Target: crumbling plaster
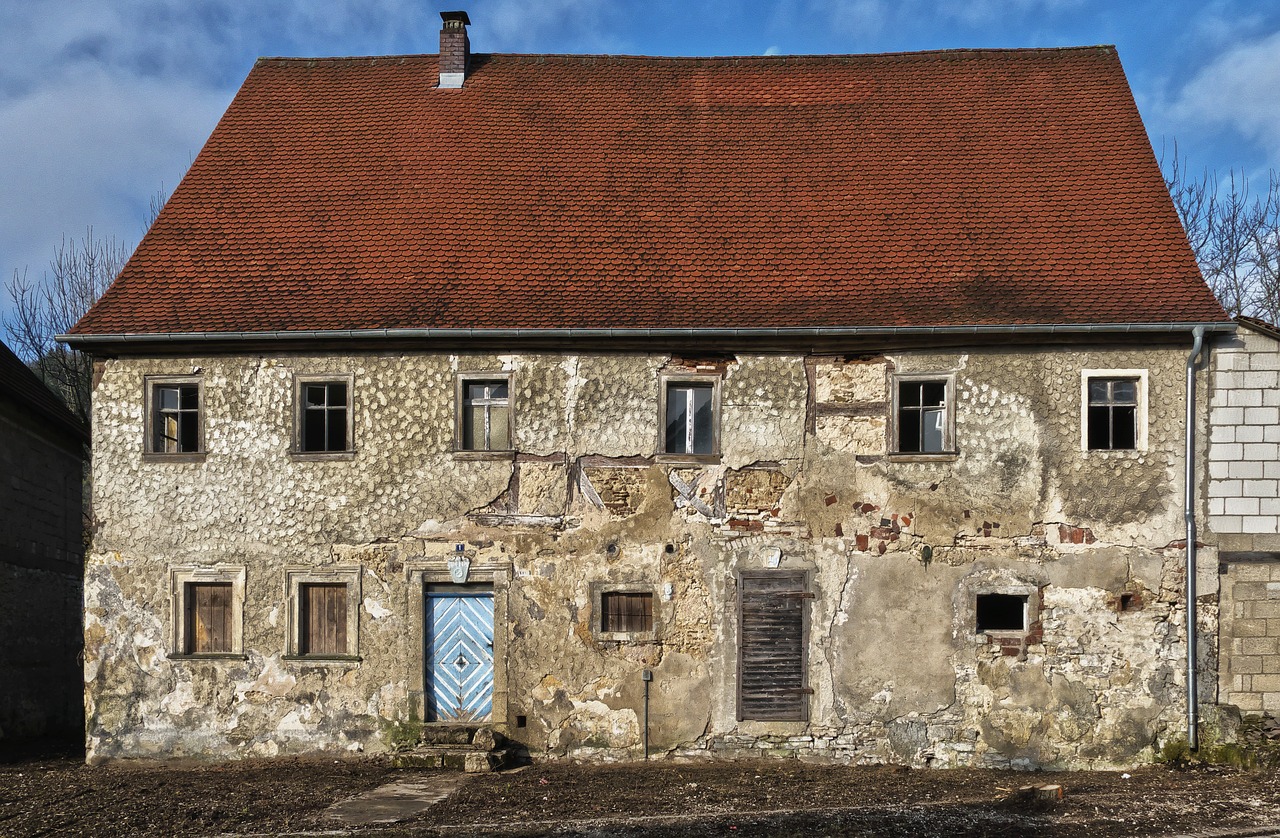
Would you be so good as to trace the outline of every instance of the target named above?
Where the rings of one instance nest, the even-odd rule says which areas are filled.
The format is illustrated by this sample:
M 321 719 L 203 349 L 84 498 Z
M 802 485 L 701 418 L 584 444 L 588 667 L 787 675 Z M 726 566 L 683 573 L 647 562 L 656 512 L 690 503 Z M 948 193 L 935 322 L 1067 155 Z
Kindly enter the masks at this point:
M 659 372 L 692 361 L 661 354 L 398 354 L 225 356 L 107 360 L 95 396 L 95 537 L 86 578 L 86 680 L 90 758 L 197 755 L 220 757 L 387 748 L 389 726 L 422 718 L 422 574 L 442 574 L 457 544 L 505 590 L 496 617 L 502 688 L 495 690 L 495 725 L 540 756 L 635 757 L 642 746 L 643 669 L 652 669 L 649 739 L 659 753 L 785 752 L 808 758 L 929 765 L 1125 765 L 1148 757 L 1157 739 L 1177 732 L 1181 711 L 1180 550 L 1166 548 L 1181 534 L 1182 348 L 1086 350 L 1020 348 L 839 357 L 739 354 L 717 359 L 722 370 L 719 462 L 657 464 Z M 776 547 L 780 566 L 810 571 L 809 722 L 739 721 L 736 716 L 737 571 L 760 568 Z M 285 566 L 360 567 L 359 661 L 321 663 L 285 659 Z M 242 659 L 183 660 L 170 648 L 169 567 L 220 563 L 247 568 Z M 1080 451 L 1080 369 L 1148 369 L 1148 450 L 1136 452 Z M 954 374 L 957 454 L 909 458 L 889 453 L 893 373 Z M 204 380 L 205 455 L 191 463 L 144 456 L 143 376 L 189 374 Z M 354 457 L 310 461 L 291 455 L 294 375 L 352 374 Z M 453 454 L 455 374 L 511 371 L 514 455 L 462 458 Z M 1042 633 L 1014 655 L 973 630 L 973 594 L 1015 583 L 1040 592 Z M 595 638 L 592 583 L 652 585 L 656 637 L 643 643 Z M 1139 611 L 1117 611 L 1121 591 L 1141 592 Z

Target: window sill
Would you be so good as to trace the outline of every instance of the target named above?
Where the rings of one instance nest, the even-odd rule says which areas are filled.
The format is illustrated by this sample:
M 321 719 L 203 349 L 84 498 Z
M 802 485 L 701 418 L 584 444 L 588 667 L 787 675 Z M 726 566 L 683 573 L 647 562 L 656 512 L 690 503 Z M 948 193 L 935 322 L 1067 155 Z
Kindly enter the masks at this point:
M 364 659 L 358 655 L 284 655 L 283 660 L 291 663 L 327 666 L 358 665 Z
M 143 462 L 194 463 L 204 462 L 208 452 L 199 452 L 166 453 L 156 452 L 144 452 L 142 455 Z
M 167 655 L 168 659 L 178 661 L 227 661 L 242 662 L 248 660 L 248 655 L 241 653 L 208 653 L 178 654 L 177 653 Z
M 959 457 L 959 451 L 944 451 L 942 452 L 889 452 L 886 457 L 892 462 L 915 463 L 936 463 L 957 461 Z
M 655 631 L 643 632 L 614 632 L 594 631 L 593 635 L 595 640 L 602 642 L 649 644 L 658 642 Z
M 294 461 L 303 462 L 344 461 L 352 461 L 355 457 L 355 450 L 345 451 L 324 452 L 314 451 L 300 451 L 294 450 L 289 452 L 290 459 Z
M 1088 456 L 1099 456 L 1109 458 L 1125 459 L 1137 457 L 1147 453 L 1146 449 L 1136 448 L 1129 448 L 1127 449 L 1082 449 L 1082 453 Z
M 711 454 L 656 453 L 653 459 L 655 463 L 674 465 L 718 465 L 721 461 L 721 454 Z
M 455 449 L 453 453 L 453 459 L 460 461 L 509 461 L 515 458 L 515 450 L 489 450 Z

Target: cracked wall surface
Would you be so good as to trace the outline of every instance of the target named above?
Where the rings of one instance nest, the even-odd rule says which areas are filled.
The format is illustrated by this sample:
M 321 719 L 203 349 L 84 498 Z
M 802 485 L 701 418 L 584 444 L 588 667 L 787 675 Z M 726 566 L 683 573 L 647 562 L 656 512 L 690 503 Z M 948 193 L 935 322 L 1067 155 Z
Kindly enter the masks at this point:
M 1185 710 L 1181 589 L 1183 348 L 1020 348 L 834 356 L 792 354 L 701 356 L 614 353 L 255 355 L 108 360 L 95 395 L 95 536 L 86 578 L 86 681 L 90 759 L 387 750 L 393 725 L 423 719 L 430 693 L 424 677 L 423 586 L 448 584 L 450 558 L 466 556 L 475 582 L 496 589 L 494 725 L 539 757 L 633 758 L 643 753 L 647 669 L 649 747 L 657 753 L 779 753 L 817 759 L 926 765 L 1103 766 L 1144 762 L 1163 738 L 1178 735 Z M 740 572 L 775 569 L 807 572 L 806 722 L 738 718 Z M 351 660 L 312 661 L 289 655 L 287 569 L 353 569 L 359 575 L 358 648 Z M 234 657 L 196 660 L 174 647 L 173 568 L 244 568 L 243 650 Z M 1146 369 L 1149 383 L 1145 451 L 1083 451 L 1081 444 L 1081 371 L 1085 369 Z M 144 456 L 144 375 L 194 375 L 204 383 L 205 453 L 184 462 Z M 681 460 L 660 453 L 659 382 L 674 369 L 719 379 L 719 456 Z M 294 375 L 352 375 L 353 455 L 317 461 L 292 454 Z M 893 381 L 897 374 L 938 374 L 954 381 L 954 454 L 893 454 Z M 455 453 L 455 376 L 461 372 L 510 373 L 514 452 Z M 600 629 L 600 591 L 650 591 L 653 632 L 623 640 Z M 1029 598 L 1035 622 L 1015 638 L 977 630 L 976 597 L 1009 592 Z

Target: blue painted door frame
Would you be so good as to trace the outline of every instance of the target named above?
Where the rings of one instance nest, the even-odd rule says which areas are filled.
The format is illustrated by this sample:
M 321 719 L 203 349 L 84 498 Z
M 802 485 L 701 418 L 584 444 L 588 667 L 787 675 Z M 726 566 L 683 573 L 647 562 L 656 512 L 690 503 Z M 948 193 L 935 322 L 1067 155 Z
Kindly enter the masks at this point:
M 490 720 L 492 714 L 494 609 L 492 591 L 441 586 L 427 591 L 425 598 L 426 660 L 428 703 L 428 721 L 482 722 Z

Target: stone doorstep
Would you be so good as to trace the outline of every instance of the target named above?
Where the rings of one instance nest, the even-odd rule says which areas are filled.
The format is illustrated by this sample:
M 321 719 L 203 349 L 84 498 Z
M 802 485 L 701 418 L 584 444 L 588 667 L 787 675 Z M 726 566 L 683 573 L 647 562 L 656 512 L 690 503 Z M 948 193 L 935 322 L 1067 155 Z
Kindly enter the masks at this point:
M 499 754 L 466 748 L 456 748 L 445 746 L 420 747 L 416 749 L 394 755 L 391 760 L 392 767 L 403 769 L 442 769 L 460 771 L 467 773 L 481 773 L 499 770 L 503 761 Z
M 517 749 L 509 745 L 505 737 L 488 726 L 474 725 L 430 724 L 424 727 L 418 745 L 409 750 L 393 755 L 391 762 L 397 768 L 449 769 L 472 773 L 502 770 L 515 764 L 517 757 Z

